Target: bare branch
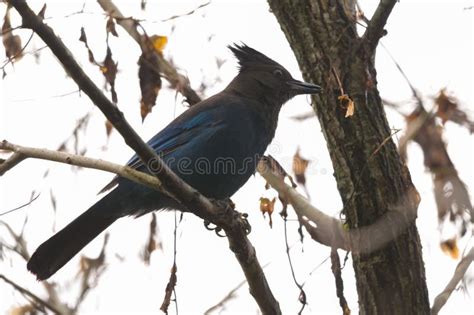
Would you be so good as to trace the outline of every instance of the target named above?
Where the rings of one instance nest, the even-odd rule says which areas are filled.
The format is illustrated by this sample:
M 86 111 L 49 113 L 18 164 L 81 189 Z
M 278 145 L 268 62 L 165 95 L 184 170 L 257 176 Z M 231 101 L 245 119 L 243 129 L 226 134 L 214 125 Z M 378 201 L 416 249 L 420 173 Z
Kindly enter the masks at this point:
M 152 52 L 155 54 L 158 61 L 158 67 L 164 75 L 165 79 L 169 81 L 173 89 L 175 89 L 185 96 L 189 104 L 193 105 L 201 100 L 197 94 L 190 86 L 189 80 L 184 76 L 178 73 L 174 66 L 166 60 L 164 59 L 163 55 L 155 52 Z M 137 29 L 138 22 L 134 19 L 125 17 L 111 0 L 97 0 L 102 9 L 108 13 L 112 17 L 116 19 L 118 24 L 123 27 L 126 32 L 137 42 L 143 51 L 146 51 L 146 47 L 143 36 L 142 36 Z
M 368 226 L 348 230 L 343 226 L 343 222 L 324 213 L 309 203 L 309 201 L 292 187 L 286 184 L 282 179 L 279 173 L 275 172 L 266 160 L 262 159 L 259 164 L 258 168 L 260 173 L 271 186 L 292 205 L 301 221 L 314 240 L 324 245 L 334 248 L 338 248 L 351 251 L 355 254 L 369 253 L 381 248 L 404 232 L 409 225 L 415 220 L 417 205 L 410 204 L 408 200 L 417 200 L 419 203 L 419 196 L 415 190 L 409 191 L 409 195 L 416 194 L 415 196 L 407 196 L 400 204 L 395 205 L 374 223 Z
M 9 284 L 21 293 L 27 296 L 33 300 L 37 303 L 43 306 L 51 311 L 55 314 L 62 314 L 62 312 L 52 305 L 46 301 L 40 298 L 36 295 L 30 291 L 22 287 L 6 277 L 4 275 L 0 274 L 0 279 L 4 280 L 5 282 Z
M 146 143 L 142 140 L 125 119 L 122 112 L 111 102 L 84 72 L 69 50 L 55 34 L 53 30 L 48 26 L 32 11 L 24 0 L 7 0 L 15 8 L 22 17 L 24 27 L 33 29 L 48 46 L 64 67 L 75 82 L 104 114 L 145 165 L 152 163 L 157 171 L 152 174 L 159 177 L 167 191 L 178 198 L 186 208 L 196 215 L 217 225 L 225 230 L 230 248 L 234 253 L 242 268 L 249 284 L 250 292 L 255 299 L 262 312 L 266 314 L 281 314 L 280 308 L 270 289 L 262 268 L 257 259 L 255 249 L 247 237 L 248 222 L 227 203 L 221 204 L 210 201 L 176 175 Z
M 20 154 L 16 153 L 15 153 L 6 160 L 1 163 L 0 164 L 0 176 L 4 175 L 6 172 L 21 162 L 26 158 Z M 0 145 L 0 150 L 1 148 L 1 143 Z
M 136 170 L 129 167 L 102 160 L 89 158 L 84 156 L 77 155 L 64 152 L 20 146 L 4 140 L 0 143 L 0 149 L 7 150 L 14 152 L 13 156 L 20 156 L 22 160 L 29 158 L 33 158 L 47 160 L 72 165 L 100 170 L 113 173 L 143 185 L 159 190 L 164 193 L 169 194 L 164 188 L 159 179 L 151 175 Z M 0 176 L 4 174 L 2 164 L 0 167 Z
M 185 16 L 188 16 L 193 14 L 198 10 L 203 8 L 207 6 L 212 2 L 210 1 L 207 2 L 202 4 L 198 6 L 194 9 L 186 13 L 177 15 L 174 15 L 168 18 L 161 20 L 161 22 L 166 22 L 175 19 Z
M 393 8 L 397 1 L 395 0 L 380 0 L 379 4 L 367 26 L 366 30 L 363 36 L 363 38 L 371 51 L 375 51 L 375 49 L 381 37 L 385 35 L 384 27 Z
M 454 273 L 451 279 L 445 288 L 441 293 L 437 295 L 434 301 L 433 305 L 431 309 L 431 314 L 434 315 L 438 314 L 441 309 L 447 301 L 452 293 L 455 289 L 457 285 L 461 280 L 464 276 L 470 265 L 474 259 L 474 248 L 471 248 L 468 254 L 464 257 L 461 260 L 458 264 Z

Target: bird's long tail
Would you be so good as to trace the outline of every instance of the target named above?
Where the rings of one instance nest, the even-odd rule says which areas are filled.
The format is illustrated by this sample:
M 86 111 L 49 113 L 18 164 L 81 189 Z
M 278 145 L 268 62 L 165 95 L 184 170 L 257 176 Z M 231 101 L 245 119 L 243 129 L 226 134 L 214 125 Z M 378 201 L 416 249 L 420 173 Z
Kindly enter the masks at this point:
M 35 274 L 38 280 L 44 280 L 50 277 L 66 264 L 70 260 L 83 248 L 109 226 L 120 217 L 116 215 L 112 215 L 115 209 L 109 209 L 113 198 L 114 193 L 110 193 L 100 200 L 81 215 L 38 247 L 30 259 L 27 264 L 27 269 L 34 274 Z

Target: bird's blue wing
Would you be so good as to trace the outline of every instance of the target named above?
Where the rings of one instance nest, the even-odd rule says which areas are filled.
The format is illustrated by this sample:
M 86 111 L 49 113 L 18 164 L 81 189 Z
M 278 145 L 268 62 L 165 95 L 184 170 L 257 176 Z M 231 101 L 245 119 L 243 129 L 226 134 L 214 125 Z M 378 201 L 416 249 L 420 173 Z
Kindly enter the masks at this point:
M 186 115 L 178 118 L 157 134 L 150 139 L 147 143 L 160 157 L 164 158 L 168 155 L 190 142 L 193 141 L 199 142 L 199 138 L 207 138 L 223 126 L 223 122 L 214 118 L 213 111 L 203 111 L 190 116 Z M 140 169 L 145 165 L 136 154 L 125 164 L 134 169 Z M 117 175 L 113 180 L 102 189 L 100 193 L 104 192 L 112 188 L 118 184 L 119 177 Z

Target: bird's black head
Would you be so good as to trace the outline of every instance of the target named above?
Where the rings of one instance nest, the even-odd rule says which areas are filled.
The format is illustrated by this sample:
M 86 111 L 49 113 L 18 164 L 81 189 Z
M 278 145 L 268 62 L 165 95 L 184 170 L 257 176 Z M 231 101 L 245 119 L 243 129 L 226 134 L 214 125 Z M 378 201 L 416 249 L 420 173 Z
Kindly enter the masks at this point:
M 238 76 L 230 83 L 229 88 L 235 92 L 248 97 L 257 99 L 267 104 L 274 106 L 280 106 L 293 97 L 300 94 L 318 94 L 322 89 L 316 85 L 307 83 L 293 79 L 290 73 L 282 66 L 278 63 L 252 48 L 244 44 L 235 44 L 229 47 L 237 59 L 240 67 Z

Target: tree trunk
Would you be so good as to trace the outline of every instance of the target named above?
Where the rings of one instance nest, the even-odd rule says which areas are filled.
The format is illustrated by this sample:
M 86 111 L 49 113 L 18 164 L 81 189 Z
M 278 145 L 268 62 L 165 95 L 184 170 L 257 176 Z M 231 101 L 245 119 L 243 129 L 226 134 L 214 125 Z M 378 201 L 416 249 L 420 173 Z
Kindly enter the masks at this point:
M 412 207 L 417 207 L 419 200 L 411 180 L 409 172 L 403 163 L 391 138 L 391 133 L 377 88 L 376 71 L 374 66 L 375 50 L 378 40 L 384 33 L 383 27 L 396 1 L 382 0 L 364 35 L 358 37 L 355 20 L 355 7 L 353 1 L 293 0 L 268 0 L 270 7 L 280 24 L 297 58 L 305 80 L 320 84 L 325 92 L 313 99 L 313 106 L 322 127 L 334 168 L 334 174 L 344 207 L 343 211 L 349 227 L 358 227 L 371 224 L 389 209 L 405 204 L 407 199 Z M 382 249 L 368 254 L 353 256 L 359 302 L 360 314 L 429 314 L 429 302 L 420 242 L 416 226 L 413 221 L 404 233 Z M 346 111 L 337 97 L 345 92 L 355 103 L 355 114 L 351 117 L 345 117 Z

